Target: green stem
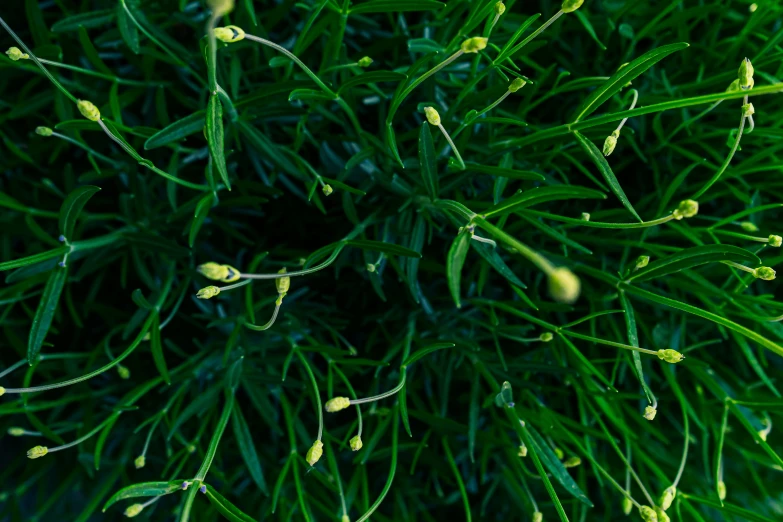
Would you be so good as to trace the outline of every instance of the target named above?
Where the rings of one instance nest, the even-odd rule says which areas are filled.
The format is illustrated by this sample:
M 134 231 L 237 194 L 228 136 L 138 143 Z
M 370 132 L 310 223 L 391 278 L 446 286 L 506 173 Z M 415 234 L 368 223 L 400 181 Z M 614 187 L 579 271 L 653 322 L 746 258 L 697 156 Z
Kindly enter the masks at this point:
M 77 445 L 83 442 L 91 437 L 97 433 L 102 429 L 110 422 L 116 419 L 116 418 L 121 413 L 114 413 L 108 417 L 94 429 L 82 437 L 70 443 L 53 448 L 48 448 L 48 453 L 51 453 L 59 451 L 64 450 Z
M 465 164 L 456 146 L 442 124 L 437 125 L 451 147 L 463 171 L 466 167 Z
M 314 397 L 315 395 L 319 424 L 317 440 L 321 441 L 323 433 L 323 410 L 317 382 L 308 362 L 297 347 L 293 347 L 295 351 L 306 371 L 311 381 Z
M 712 177 L 698 192 L 693 195 L 691 199 L 697 200 L 713 185 L 718 181 L 727 168 L 738 148 L 742 136 L 746 118 L 745 114 L 743 112 L 738 130 L 737 135 L 731 150 L 720 168 Z
M 99 153 L 88 146 L 66 135 L 56 132 L 52 132 L 51 136 L 54 136 L 73 144 L 79 147 L 85 151 L 99 159 L 100 159 L 117 167 L 118 163 L 106 156 Z

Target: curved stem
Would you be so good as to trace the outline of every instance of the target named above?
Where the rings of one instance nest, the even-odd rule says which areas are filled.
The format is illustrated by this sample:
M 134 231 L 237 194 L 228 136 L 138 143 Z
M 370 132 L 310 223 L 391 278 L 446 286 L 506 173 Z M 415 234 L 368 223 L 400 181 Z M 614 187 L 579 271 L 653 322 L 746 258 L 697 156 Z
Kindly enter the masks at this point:
M 355 405 L 378 401 L 393 395 L 400 391 L 404 387 L 406 380 L 404 375 L 399 384 L 393 389 L 378 395 L 371 397 L 360 399 L 355 399 L 349 400 L 350 404 Z
M 746 117 L 743 112 L 739 126 L 736 138 L 731 150 L 720 168 L 712 177 L 697 193 L 693 195 L 691 199 L 698 200 L 700 196 L 704 194 L 708 189 L 718 181 L 727 168 L 738 148 L 743 133 Z
M 260 326 L 248 323 L 245 323 L 245 326 L 255 331 L 263 331 L 268 329 L 275 323 L 281 304 L 276 304 L 273 314 L 269 321 L 265 324 Z
M 686 410 L 684 404 L 682 406 L 683 411 L 684 423 L 684 434 L 685 438 L 683 452 L 679 469 L 676 477 L 672 485 L 676 488 L 683 474 L 687 459 L 689 442 L 689 418 Z
M 240 277 L 244 279 L 253 279 L 262 280 L 277 279 L 285 277 L 292 277 L 301 276 L 316 272 L 329 266 L 337 257 L 345 245 L 342 245 L 335 249 L 328 259 L 321 264 L 311 268 L 298 271 L 284 273 L 260 274 L 249 274 L 241 273 Z M 236 285 L 232 285 L 233 288 Z
M 114 420 L 121 413 L 115 413 L 108 417 L 94 429 L 82 437 L 70 443 L 53 448 L 48 448 L 48 453 L 51 453 L 67 449 L 71 447 L 75 446 L 88 439 L 94 435 L 102 429 L 110 422 Z
M 296 346 L 294 346 L 294 350 L 302 363 L 311 381 L 313 391 L 316 401 L 319 424 L 317 440 L 321 441 L 323 433 L 323 410 L 320 396 L 316 380 L 314 375 L 307 360 Z

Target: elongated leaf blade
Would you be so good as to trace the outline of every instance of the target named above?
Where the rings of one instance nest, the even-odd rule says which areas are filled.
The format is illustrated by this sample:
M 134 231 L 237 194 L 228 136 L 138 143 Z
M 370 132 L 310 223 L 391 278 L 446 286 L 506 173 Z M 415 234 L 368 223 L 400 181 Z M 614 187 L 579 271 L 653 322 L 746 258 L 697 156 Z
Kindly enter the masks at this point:
M 454 240 L 447 255 L 446 264 L 446 272 L 449 290 L 457 308 L 461 308 L 460 291 L 462 273 L 462 269 L 469 249 L 469 244 L 471 240 L 470 233 L 466 228 L 457 235 Z
M 453 343 L 447 342 L 441 343 L 435 343 L 420 349 L 406 359 L 402 364 L 403 367 L 407 367 L 427 355 L 436 351 L 457 346 Z
M 68 266 L 64 267 L 56 266 L 51 272 L 35 314 L 29 335 L 27 355 L 28 362 L 31 366 L 37 361 L 41 347 L 50 328 L 68 272 Z
M 205 484 L 206 489 L 205 494 L 214 508 L 231 522 L 256 522 L 256 519 L 247 515 L 210 486 Z
M 429 123 L 423 121 L 419 136 L 419 157 L 421 173 L 424 185 L 431 199 L 436 199 L 439 192 L 439 183 L 435 152 Z
M 101 10 L 78 14 L 66 17 L 53 24 L 51 28 L 52 32 L 56 33 L 60 33 L 77 30 L 81 27 L 90 28 L 99 27 L 111 21 L 115 15 L 115 11 L 111 9 L 107 10 Z
M 432 0 L 371 0 L 371 1 L 358 4 L 350 9 L 350 14 L 369 13 L 385 13 L 411 11 L 425 11 L 442 9 L 446 4 Z
M 740 263 L 748 261 L 756 265 L 761 264 L 761 260 L 753 252 L 731 245 L 721 244 L 717 245 L 704 245 L 686 249 L 651 263 L 646 267 L 639 270 L 626 279 L 630 281 L 636 281 L 640 282 L 663 277 L 667 275 L 708 263 L 724 261 L 732 261 Z
M 511 179 L 527 180 L 542 181 L 546 179 L 544 175 L 531 171 L 511 169 L 511 168 L 496 167 L 483 165 L 471 162 L 466 162 L 466 171 L 472 171 L 493 176 L 505 177 Z
M 91 197 L 101 189 L 95 186 L 84 186 L 76 189 L 68 194 L 61 207 L 59 215 L 59 230 L 66 239 L 71 240 L 75 223 L 84 206 Z
M 102 511 L 104 512 L 115 503 L 119 501 L 131 498 L 146 497 L 150 497 L 169 494 L 182 489 L 183 480 L 174 480 L 172 481 L 167 481 L 147 482 L 135 484 L 123 488 L 110 497 L 104 505 Z
M 131 21 L 122 5 L 122 3 L 118 2 L 116 15 L 117 17 L 117 26 L 123 40 L 133 53 L 139 54 L 140 50 L 140 42 L 138 29 L 135 24 Z
M 206 133 L 213 164 L 216 168 L 228 190 L 231 190 L 226 164 L 224 149 L 224 131 L 222 118 L 223 114 L 223 109 L 222 104 L 218 95 L 210 95 L 206 113 Z
M 499 254 L 498 255 L 497 249 L 488 244 L 476 241 L 472 241 L 471 244 L 472 248 L 476 251 L 502 276 L 512 284 L 523 289 L 528 287 L 520 280 L 508 266 Z
M 421 258 L 421 254 L 407 248 L 394 244 L 381 241 L 367 240 L 346 240 L 342 242 L 347 246 L 351 246 L 367 250 L 379 252 L 394 256 L 399 256 Z
M 399 82 L 408 79 L 406 74 L 390 71 L 371 71 L 352 77 L 341 84 L 337 92 L 339 94 L 346 90 L 362 85 L 373 83 L 390 82 Z
M 171 143 L 177 142 L 190 135 L 200 131 L 205 127 L 205 111 L 197 111 L 197 112 L 173 122 L 147 139 L 144 145 L 144 150 L 149 150 L 164 146 Z
M 581 502 L 590 507 L 594 507 L 591 502 L 569 474 L 567 470 L 546 442 L 536 430 L 529 424 L 525 427 L 531 436 L 531 440 L 535 445 L 535 450 L 542 462 L 552 474 L 552 475 L 568 492 Z
M 568 185 L 556 185 L 536 188 L 518 193 L 483 212 L 483 216 L 490 216 L 497 217 L 524 209 L 544 202 L 561 200 L 578 199 L 605 199 L 606 195 L 599 191 L 578 186 Z
M 155 318 L 153 321 L 150 331 L 150 345 L 154 363 L 158 371 L 167 385 L 171 385 L 171 380 L 163 352 L 163 349 L 161 341 L 161 334 L 159 314 L 155 313 Z
M 259 458 L 253 442 L 253 438 L 238 402 L 234 408 L 232 416 L 232 425 L 234 434 L 245 464 L 253 480 L 259 488 L 265 495 L 269 494 L 268 488 L 263 474 Z

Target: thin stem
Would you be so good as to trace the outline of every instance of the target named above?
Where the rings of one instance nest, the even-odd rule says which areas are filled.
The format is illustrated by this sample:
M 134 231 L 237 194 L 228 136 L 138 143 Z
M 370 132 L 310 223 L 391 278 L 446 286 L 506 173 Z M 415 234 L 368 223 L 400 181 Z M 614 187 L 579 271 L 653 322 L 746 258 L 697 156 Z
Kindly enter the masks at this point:
M 352 405 L 355 405 L 378 401 L 393 395 L 400 391 L 404 387 L 406 380 L 404 376 L 400 383 L 391 390 L 383 393 L 376 396 L 360 399 L 353 399 L 348 402 Z
M 420 84 L 428 78 L 442 69 L 460 57 L 465 52 L 460 49 L 445 60 L 417 78 L 404 92 L 399 102 L 402 103 L 402 100 Z
M 445 129 L 442 124 L 437 125 L 448 142 L 452 149 L 460 165 L 463 170 L 466 168 L 465 164 L 460 154 L 451 138 L 448 133 Z
M 308 362 L 299 349 L 295 345 L 293 348 L 303 365 L 311 381 L 313 391 L 316 401 L 319 424 L 317 440 L 321 440 L 323 433 L 323 410 L 320 396 L 316 380 Z
M 39 58 L 38 60 L 43 64 L 69 70 L 83 74 L 104 79 L 121 84 L 134 86 L 147 87 L 151 85 L 160 86 L 166 85 L 166 83 L 140 81 L 120 78 L 116 76 L 59 62 Z
M 115 166 L 119 164 L 110 158 L 95 151 L 88 146 L 66 135 L 56 132 L 52 132 L 51 136 L 57 137 L 73 144 L 79 147 L 97 158 L 107 162 Z
M 731 261 L 723 261 L 721 262 L 725 264 L 746 272 L 751 273 L 755 272 L 753 271 L 755 270 L 744 265 Z
M 255 331 L 263 331 L 269 329 L 275 322 L 278 315 L 279 310 L 281 306 L 280 304 L 276 304 L 273 314 L 269 321 L 265 324 L 261 326 L 256 325 L 248 323 L 245 323 L 245 326 Z
M 473 222 L 485 230 L 497 240 L 504 243 L 513 248 L 524 257 L 530 261 L 547 275 L 550 275 L 554 272 L 556 267 L 547 259 L 526 245 L 505 233 L 500 229 L 492 225 L 481 216 L 474 216 Z
M 498 65 L 508 57 L 513 55 L 545 30 L 565 13 L 561 10 L 560 10 L 541 26 L 513 48 L 506 53 L 502 53 L 503 59 L 499 63 L 497 58 L 493 61 L 493 65 Z
M 251 283 L 253 281 L 249 278 L 243 281 L 222 287 L 218 287 L 220 290 L 222 292 L 230 290 L 244 286 Z
M 110 422 L 114 420 L 120 413 L 115 413 L 108 417 L 94 429 L 82 437 L 70 443 L 60 446 L 53 448 L 48 448 L 48 453 L 51 453 L 67 449 L 71 447 L 75 446 L 88 439 L 94 435 L 102 429 Z
M 285 277 L 293 277 L 307 275 L 323 269 L 329 266 L 337 258 L 343 247 L 341 246 L 336 248 L 327 260 L 319 265 L 308 269 L 280 274 L 281 273 L 263 274 L 247 274 L 243 273 L 239 274 L 240 278 L 247 279 L 268 280 L 273 279 L 277 279 Z M 236 285 L 232 285 L 233 288 Z
M 337 365 L 333 364 L 332 366 L 334 370 L 341 379 L 346 386 L 350 393 L 350 394 L 354 400 L 357 397 L 354 389 L 347 378 Z M 361 438 L 362 431 L 363 427 L 363 422 L 361 409 L 359 405 L 355 405 L 356 407 L 358 419 L 358 431 L 357 435 Z
M 628 110 L 630 110 L 634 109 L 638 100 L 638 91 L 635 89 L 632 90 L 633 94 L 633 99 L 631 104 Z M 629 118 L 625 117 L 620 123 L 616 129 L 619 132 Z
M 720 168 L 712 177 L 698 192 L 693 195 L 691 199 L 697 200 L 714 184 L 718 181 L 727 168 L 738 148 L 742 136 L 746 118 L 743 111 L 736 138 L 731 150 Z
M 655 351 L 615 342 L 596 338 L 561 329 L 559 329 L 558 332 L 568 336 L 607 345 L 653 355 L 657 355 L 657 352 Z
M 687 411 L 683 403 L 681 406 L 683 411 L 684 423 L 684 433 L 685 437 L 684 444 L 683 453 L 679 469 L 675 479 L 672 485 L 676 488 L 683 474 L 687 459 L 689 442 L 689 419 Z

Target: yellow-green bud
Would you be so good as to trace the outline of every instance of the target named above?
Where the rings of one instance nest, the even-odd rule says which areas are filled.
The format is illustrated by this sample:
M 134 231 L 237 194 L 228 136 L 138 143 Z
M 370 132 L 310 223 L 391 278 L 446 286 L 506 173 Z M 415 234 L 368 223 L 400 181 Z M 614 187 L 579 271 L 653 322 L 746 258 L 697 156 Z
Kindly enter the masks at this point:
M 220 294 L 220 288 L 215 286 L 210 285 L 199 290 L 195 296 L 199 299 L 209 299 L 216 296 Z
M 750 13 L 754 13 L 757 9 L 758 7 L 757 3 L 752 3 L 749 7 L 748 9 Z
M 88 120 L 96 122 L 101 119 L 100 111 L 92 102 L 85 100 L 79 100 L 77 103 L 77 107 L 81 114 Z
M 366 264 L 366 270 L 371 273 L 375 272 L 376 270 L 376 265 L 371 263 L 367 263 L 369 264 Z
M 561 10 L 565 13 L 569 13 L 575 11 L 581 7 L 584 1 L 585 0 L 564 0 L 561 6 Z
M 120 378 L 124 380 L 128 380 L 129 379 L 131 374 L 129 369 L 126 367 L 122 365 L 118 365 L 117 368 L 117 372 Z
M 727 492 L 725 482 L 722 480 L 720 480 L 717 485 L 717 489 L 718 495 L 721 501 L 725 500 Z
M 528 453 L 528 448 L 523 444 L 519 446 L 517 455 L 520 457 L 526 457 Z
M 656 416 L 657 412 L 656 408 L 650 405 L 648 405 L 645 409 L 643 416 L 643 417 L 649 421 L 650 421 L 654 420 L 655 416 Z
M 683 360 L 684 356 L 679 352 L 675 350 L 671 349 L 658 350 L 657 355 L 660 359 L 670 363 L 677 363 Z
M 618 130 L 615 130 L 606 138 L 604 143 L 602 152 L 605 157 L 608 157 L 614 150 L 616 146 L 618 138 L 619 138 L 620 134 Z
M 285 277 L 277 278 L 275 281 L 276 287 L 278 294 L 286 294 L 290 287 L 290 275 Z M 286 274 L 287 272 L 286 268 L 284 267 L 278 271 L 278 274 Z
M 323 454 L 323 444 L 320 440 L 316 440 L 308 451 L 306 455 L 306 460 L 310 466 L 314 466 L 319 460 Z
M 324 195 L 328 197 L 328 196 L 332 194 L 334 190 L 329 184 L 325 184 L 322 188 L 322 191 Z
M 187 452 L 191 454 L 195 453 L 196 449 L 197 449 L 195 445 L 191 444 L 186 447 Z
M 667 510 L 671 505 L 676 495 L 676 487 L 672 485 L 664 490 L 659 500 L 659 503 L 663 510 Z
M 564 456 L 563 450 L 555 446 L 554 450 L 553 450 L 556 456 L 559 460 L 562 460 Z
M 641 506 L 639 509 L 641 518 L 645 522 L 658 522 L 657 514 L 656 514 L 655 510 L 647 506 Z
M 769 281 L 770 280 L 774 280 L 776 275 L 776 271 L 770 267 L 766 267 L 762 266 L 757 268 L 753 270 L 752 275 L 756 278 L 758 278 Z
M 526 85 L 527 82 L 525 80 L 520 78 L 515 78 L 511 83 L 508 88 L 509 91 L 513 93 L 517 92 L 519 90 Z
M 743 105 L 742 106 L 742 112 L 744 117 L 749 117 L 756 113 L 753 105 L 752 103 L 748 103 Z
M 746 57 L 741 63 L 738 71 L 738 75 L 739 85 L 742 90 L 746 90 L 752 88 L 754 84 L 753 76 L 754 70 L 750 60 Z
M 555 301 L 569 304 L 575 302 L 579 296 L 581 284 L 579 278 L 569 269 L 565 267 L 560 267 L 555 269 L 549 275 L 548 282 L 549 292 Z
M 760 439 L 765 442 L 767 441 L 768 433 L 769 432 L 765 429 L 763 430 L 759 430 L 757 433 Z M 11 428 L 10 430 L 9 428 L 9 433 L 10 435 L 11 429 L 15 428 Z
M 781 236 L 775 235 L 770 235 L 768 239 L 768 244 L 773 247 L 779 248 L 783 243 L 783 239 Z
M 360 59 L 359 59 L 357 63 L 359 67 L 366 68 L 370 66 L 373 62 L 373 59 L 368 56 L 365 56 Z
M 740 227 L 745 231 L 750 232 L 757 232 L 759 229 L 753 222 L 749 221 L 744 221 L 740 223 Z
M 234 0 L 209 0 L 208 3 L 213 12 L 215 16 L 221 16 L 233 10 L 234 6 Z
M 144 455 L 140 455 L 134 460 L 134 464 L 136 469 L 140 469 L 144 467 L 146 462 L 145 456 Z
M 583 212 L 581 215 L 581 220 L 586 221 L 590 221 L 590 213 Z
M 326 412 L 335 412 L 340 411 L 349 407 L 350 405 L 350 400 L 346 397 L 334 397 L 326 402 L 325 407 Z
M 6 52 L 6 53 L 12 61 L 17 61 L 21 59 L 29 59 L 29 55 L 20 51 L 17 47 L 10 47 Z
M 350 522 L 350 517 L 349 519 L 348 515 L 343 515 L 341 519 L 341 522 Z
M 623 512 L 626 516 L 630 514 L 633 508 L 633 502 L 627 497 L 623 497 L 622 504 L 622 508 Z
M 463 53 L 477 53 L 487 47 L 488 38 L 482 37 L 474 37 L 464 40 L 460 47 Z
M 501 15 L 505 12 L 506 8 L 505 4 L 501 1 L 498 1 L 494 6 L 494 10 L 497 15 Z
M 441 121 L 440 116 L 438 112 L 435 108 L 431 107 L 425 107 L 424 110 L 427 120 L 431 125 L 436 126 L 441 126 Z
M 666 513 L 664 510 L 659 507 L 656 507 L 655 510 L 658 522 L 670 522 L 670 518 Z
M 361 437 L 357 435 L 350 439 L 349 443 L 352 451 L 358 451 L 363 447 L 363 443 Z
M 729 93 L 731 92 L 735 92 L 740 90 L 739 80 L 735 79 L 727 88 L 725 92 Z
M 650 257 L 646 255 L 642 255 L 637 258 L 637 259 L 635 267 L 636 269 L 640 269 L 645 267 L 649 264 L 650 258 Z
M 124 515 L 129 518 L 135 517 L 143 511 L 144 507 L 142 504 L 137 503 L 130 506 L 125 510 Z
M 231 25 L 224 27 L 219 27 L 214 30 L 216 38 L 225 43 L 233 43 L 241 40 L 245 38 L 245 34 L 244 30 L 237 26 Z
M 691 200 L 684 200 L 679 203 L 678 208 L 673 211 L 673 215 L 676 220 L 680 220 L 684 218 L 690 218 L 697 215 L 699 207 L 698 202 Z
M 27 457 L 30 459 L 36 459 L 45 456 L 48 452 L 48 448 L 44 446 L 36 446 L 27 451 Z
M 44 126 L 40 126 L 35 129 L 36 134 L 41 135 L 39 136 L 47 137 L 52 136 L 53 132 L 54 131 L 50 128 Z
M 553 340 L 553 334 L 550 332 L 545 332 L 541 334 L 540 333 L 539 340 L 542 342 L 549 342 Z
M 10 427 L 7 432 L 11 436 L 18 437 L 24 435 L 25 431 L 23 428 L 17 427 Z
M 4 387 L 0 386 L 0 396 L 4 395 L 6 390 L 5 389 Z
M 564 467 L 569 468 L 580 466 L 582 461 L 580 457 L 574 456 L 575 457 L 570 457 L 563 463 Z
M 240 272 L 232 266 L 225 264 L 220 264 L 213 262 L 208 262 L 197 267 L 197 271 L 209 279 L 216 280 L 226 283 L 234 282 L 240 278 Z
M 537 511 L 533 513 L 532 522 L 542 522 L 543 520 L 543 515 L 541 512 Z

